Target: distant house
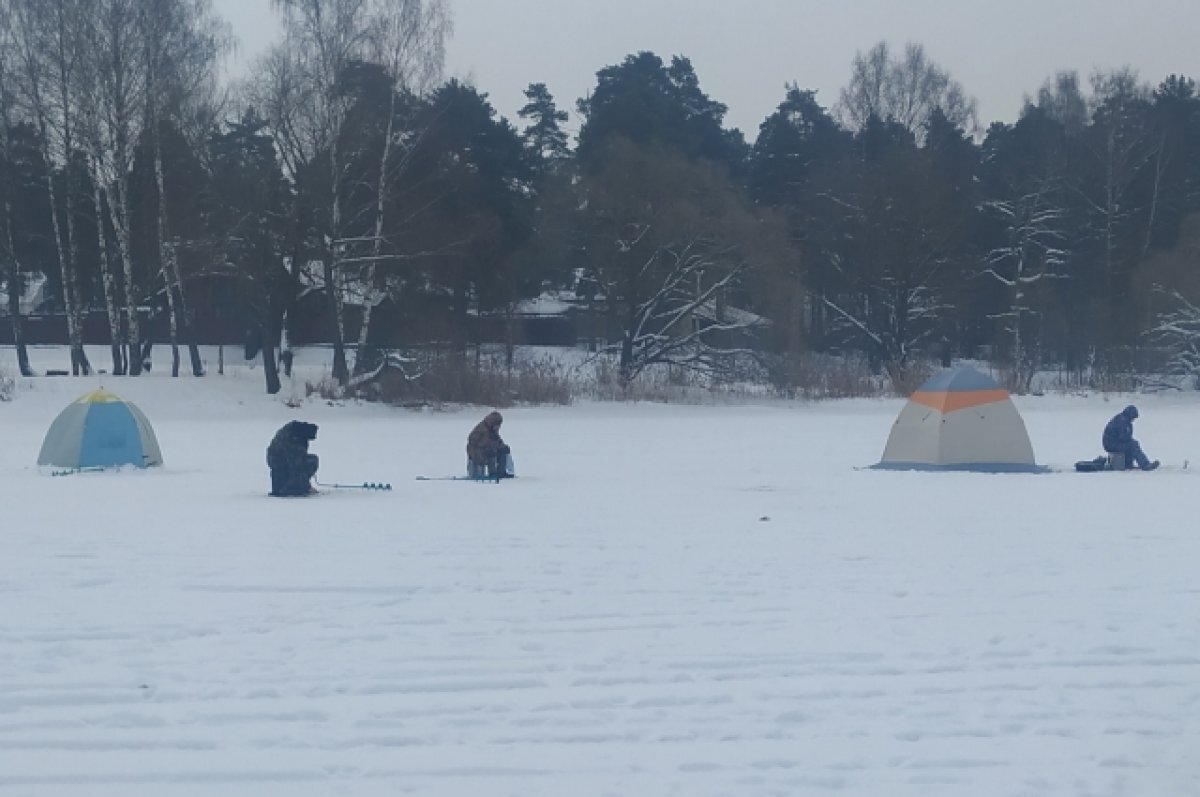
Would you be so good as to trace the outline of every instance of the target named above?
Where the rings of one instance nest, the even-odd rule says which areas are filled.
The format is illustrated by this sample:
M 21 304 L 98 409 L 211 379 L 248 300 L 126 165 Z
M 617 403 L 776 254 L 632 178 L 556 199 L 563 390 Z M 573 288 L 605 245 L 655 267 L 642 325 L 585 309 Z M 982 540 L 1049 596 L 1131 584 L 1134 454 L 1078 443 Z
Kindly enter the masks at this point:
M 577 279 L 576 288 L 548 290 L 533 298 L 520 300 L 507 307 L 479 314 L 480 340 L 487 342 L 500 342 L 510 339 L 516 344 L 534 345 L 581 346 L 594 350 L 619 339 L 621 332 L 610 315 L 606 297 L 594 291 L 588 292 L 586 283 Z M 731 329 L 715 330 L 705 337 L 710 344 L 725 347 L 755 347 L 761 344 L 760 336 L 771 326 L 771 320 L 713 298 L 690 311 L 690 328 L 677 330 L 676 335 L 705 330 L 718 325 L 731 325 Z
M 723 330 L 715 330 L 711 336 L 706 334 L 705 338 L 712 345 L 732 348 L 741 347 L 753 348 L 760 343 L 760 335 L 773 324 L 770 320 L 753 312 L 727 304 L 714 298 L 705 302 L 692 311 L 693 330 L 702 331 L 721 325 L 728 325 L 734 328 Z
M 586 345 L 594 341 L 602 342 L 607 339 L 606 321 L 603 300 L 582 298 L 572 289 L 545 290 L 537 297 L 517 301 L 507 306 L 478 314 L 479 340 L 486 342 L 502 342 L 511 339 L 514 344 L 544 346 L 569 346 Z
M 335 334 L 335 323 L 325 289 L 323 261 L 315 259 L 302 264 L 296 274 L 299 289 L 289 310 L 288 329 L 290 345 L 308 345 L 332 342 Z M 344 340 L 348 342 L 356 339 L 363 301 L 363 292 L 345 280 L 338 280 L 344 314 L 343 319 Z M 291 264 L 285 260 L 285 267 L 290 270 Z
M 541 294 L 499 308 L 469 311 L 467 339 L 472 342 L 541 346 L 575 346 L 596 350 L 621 339 L 621 331 L 612 317 L 606 297 L 577 272 L 573 287 L 544 290 Z M 371 334 L 373 344 L 395 347 L 451 339 L 461 322 L 455 318 L 450 295 L 428 288 L 394 292 L 406 301 L 400 307 L 392 297 L 384 298 L 374 309 Z M 201 344 L 236 344 L 246 342 L 255 327 L 232 271 L 218 271 L 190 277 L 188 287 L 190 333 Z M 300 289 L 290 313 L 288 328 L 291 345 L 329 343 L 337 331 L 325 288 L 323 262 L 312 259 L 299 270 Z M 713 333 L 710 342 L 720 346 L 753 346 L 770 320 L 714 299 L 691 311 L 691 331 L 706 329 L 718 324 L 732 324 L 738 328 Z M 20 299 L 27 340 L 39 343 L 66 343 L 67 322 L 61 310 L 43 312 L 47 280 L 42 273 L 25 274 L 25 289 Z M 357 343 L 368 293 L 362 281 L 351 277 L 339 280 L 344 340 L 349 346 Z M 169 336 L 167 313 L 142 307 L 141 334 L 157 343 Z M 108 322 L 102 308 L 91 308 L 85 315 L 84 338 L 87 343 L 108 342 Z M 0 281 L 0 316 L 7 316 L 7 301 L 3 300 L 5 284 Z M 10 342 L 11 330 L 8 324 L 0 326 L 0 343 Z
M 24 288 L 19 300 L 19 312 L 23 315 L 28 315 L 37 311 L 45 301 L 46 276 L 40 272 L 27 272 L 22 277 Z M 7 293 L 8 287 L 6 281 L 0 281 L 0 316 L 8 316 L 8 309 Z
M 366 283 L 350 274 L 343 272 L 336 281 L 343 307 L 362 307 L 367 302 L 368 290 Z M 299 271 L 298 277 L 301 287 L 301 298 L 314 293 L 325 295 L 325 274 L 323 261 L 317 259 L 307 261 Z

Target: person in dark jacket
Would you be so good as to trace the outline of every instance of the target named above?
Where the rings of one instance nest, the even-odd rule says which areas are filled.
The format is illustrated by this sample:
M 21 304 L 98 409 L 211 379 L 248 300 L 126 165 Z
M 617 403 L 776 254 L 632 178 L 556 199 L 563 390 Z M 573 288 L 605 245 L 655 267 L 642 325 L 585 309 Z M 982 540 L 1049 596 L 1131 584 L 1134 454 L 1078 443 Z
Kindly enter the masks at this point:
M 1159 467 L 1159 461 L 1150 461 L 1143 451 L 1138 441 L 1133 438 L 1133 421 L 1140 416 L 1136 406 L 1129 405 L 1108 422 L 1103 432 L 1102 441 L 1104 450 L 1110 454 L 1120 454 L 1124 456 L 1125 468 L 1131 468 L 1135 465 L 1144 470 L 1152 470 Z
M 468 474 L 473 478 L 509 478 L 512 474 L 507 472 L 508 456 L 511 450 L 501 437 L 499 432 L 503 419 L 499 411 L 492 411 L 469 433 L 466 450 L 468 457 Z
M 271 473 L 271 496 L 303 496 L 315 492 L 310 482 L 318 470 L 319 457 L 308 452 L 309 442 L 317 436 L 318 427 L 314 424 L 300 421 L 291 421 L 278 430 L 268 447 L 266 458 Z

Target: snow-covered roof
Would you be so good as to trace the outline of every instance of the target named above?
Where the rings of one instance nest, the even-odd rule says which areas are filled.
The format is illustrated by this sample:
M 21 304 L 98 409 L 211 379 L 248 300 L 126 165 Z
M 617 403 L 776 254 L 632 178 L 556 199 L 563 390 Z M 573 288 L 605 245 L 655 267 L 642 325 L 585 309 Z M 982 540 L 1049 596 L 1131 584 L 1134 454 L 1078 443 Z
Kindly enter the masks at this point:
M 563 291 L 546 291 L 537 297 L 518 301 L 514 306 L 514 312 L 519 315 L 534 316 L 558 316 L 565 315 L 574 304 L 570 299 L 574 296 L 573 292 Z
M 721 310 L 721 319 L 717 317 L 716 301 L 711 299 L 696 308 L 695 315 L 707 320 L 729 324 L 736 324 L 748 327 L 767 326 L 771 324 L 770 320 L 753 312 L 729 305 L 724 305 Z
M 366 304 L 368 291 L 364 282 L 344 273 L 337 279 L 343 305 L 350 306 L 361 306 Z M 299 278 L 305 293 L 325 290 L 324 271 L 324 263 L 320 260 L 309 260 L 299 271 Z
M 44 301 L 44 295 L 47 279 L 42 272 L 27 272 L 22 275 L 23 290 L 19 298 L 21 314 L 27 314 L 36 311 Z M 7 281 L 0 280 L 0 296 L 7 296 Z M 0 305 L 0 314 L 7 314 L 7 301 L 2 301 Z

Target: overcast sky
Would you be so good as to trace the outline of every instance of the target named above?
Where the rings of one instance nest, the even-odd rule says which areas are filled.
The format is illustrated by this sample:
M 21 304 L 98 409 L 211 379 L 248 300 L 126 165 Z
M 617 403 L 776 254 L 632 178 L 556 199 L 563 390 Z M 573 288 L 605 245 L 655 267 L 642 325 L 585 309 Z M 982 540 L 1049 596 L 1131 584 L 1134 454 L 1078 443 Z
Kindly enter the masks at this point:
M 782 100 L 786 82 L 817 90 L 822 105 L 832 106 L 849 77 L 852 57 L 885 39 L 898 51 L 907 41 L 917 42 L 979 101 L 980 122 L 1014 121 L 1024 99 L 1057 70 L 1076 69 L 1085 77 L 1094 70 L 1132 65 L 1144 81 L 1156 84 L 1173 72 L 1200 79 L 1200 1 L 1191 0 L 744 0 L 451 0 L 456 29 L 448 47 L 447 75 L 467 79 L 488 94 L 495 109 L 521 128 L 516 112 L 524 102 L 522 91 L 531 82 L 546 82 L 559 107 L 572 112 L 571 129 L 578 128 L 574 102 L 594 88 L 596 71 L 642 49 L 654 51 L 666 60 L 676 54 L 689 56 L 705 93 L 729 107 L 726 123 L 741 128 L 752 142 L 760 123 Z M 232 24 L 241 48 L 230 69 L 239 75 L 278 33 L 268 0 L 213 0 L 218 12 Z

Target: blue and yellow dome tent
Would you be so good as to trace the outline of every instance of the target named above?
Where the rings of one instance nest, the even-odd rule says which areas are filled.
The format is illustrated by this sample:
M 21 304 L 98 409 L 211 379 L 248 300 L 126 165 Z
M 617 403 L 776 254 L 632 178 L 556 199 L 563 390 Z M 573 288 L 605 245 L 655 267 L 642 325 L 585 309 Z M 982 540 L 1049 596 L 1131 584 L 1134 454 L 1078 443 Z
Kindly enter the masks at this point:
M 52 423 L 45 437 L 38 459 L 38 465 L 72 469 L 118 467 L 128 465 L 147 467 L 162 465 L 162 456 L 153 430 L 147 418 L 137 406 L 104 389 L 98 389 L 80 397 L 65 408 Z
M 1007 390 L 990 377 L 968 366 L 943 371 L 927 381 L 914 392 L 894 423 L 881 460 L 874 468 L 924 470 L 959 470 L 993 472 L 1041 472 L 1047 469 L 1037 465 L 1025 425 Z

